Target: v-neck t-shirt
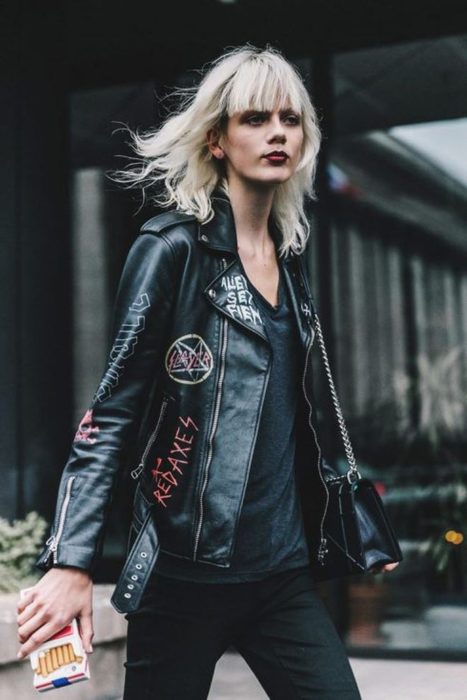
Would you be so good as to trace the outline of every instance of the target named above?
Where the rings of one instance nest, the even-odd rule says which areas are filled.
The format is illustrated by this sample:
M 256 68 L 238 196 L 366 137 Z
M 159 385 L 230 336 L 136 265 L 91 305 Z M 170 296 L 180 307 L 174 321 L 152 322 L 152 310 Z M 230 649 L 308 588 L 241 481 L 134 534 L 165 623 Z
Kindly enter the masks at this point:
M 258 580 L 284 570 L 308 565 L 309 559 L 295 475 L 295 418 L 300 381 L 299 370 L 299 336 L 288 291 L 280 264 L 278 303 L 275 307 L 254 287 L 245 274 L 249 288 L 258 305 L 271 346 L 271 362 L 269 378 L 263 404 L 257 437 L 238 525 L 231 566 L 223 568 L 179 558 L 161 551 L 155 565 L 155 571 L 163 575 L 187 580 L 222 583 Z

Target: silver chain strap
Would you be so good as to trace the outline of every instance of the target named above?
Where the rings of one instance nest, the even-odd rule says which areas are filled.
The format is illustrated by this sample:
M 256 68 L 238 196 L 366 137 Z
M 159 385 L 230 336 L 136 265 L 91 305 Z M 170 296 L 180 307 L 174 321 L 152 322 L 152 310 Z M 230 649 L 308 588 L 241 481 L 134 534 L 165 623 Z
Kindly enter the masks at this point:
M 320 322 L 317 313 L 313 307 L 313 315 L 318 342 L 323 359 L 334 406 L 336 411 L 338 423 L 341 433 L 349 468 L 347 475 L 348 480 L 351 481 L 361 477 L 359 473 L 350 439 L 343 416 L 332 376 Z

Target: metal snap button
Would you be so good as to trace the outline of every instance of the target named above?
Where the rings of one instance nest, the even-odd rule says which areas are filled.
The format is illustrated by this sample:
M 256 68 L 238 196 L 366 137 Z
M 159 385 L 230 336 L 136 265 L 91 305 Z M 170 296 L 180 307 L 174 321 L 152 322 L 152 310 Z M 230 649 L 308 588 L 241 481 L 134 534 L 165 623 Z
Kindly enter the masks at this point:
M 138 564 L 135 565 L 135 568 L 139 570 L 143 569 L 142 568 L 142 565 L 138 563 Z
M 138 576 L 134 574 L 131 577 L 131 578 L 133 581 L 137 581 L 138 580 Z
M 209 242 L 207 241 L 209 240 L 207 235 L 206 234 L 202 234 L 201 236 L 201 240 L 205 242 Z
M 126 598 L 131 598 L 131 594 L 129 593 L 125 593 L 124 596 Z
M 140 555 L 142 558 L 146 558 L 147 557 L 147 553 L 143 551 L 143 552 L 140 553 Z
M 208 294 L 211 298 L 215 298 L 216 296 L 216 291 L 214 289 L 210 289 L 208 290 Z
M 135 589 L 134 588 L 134 584 L 130 584 L 132 583 L 128 584 L 127 583 L 127 588 L 131 590 Z

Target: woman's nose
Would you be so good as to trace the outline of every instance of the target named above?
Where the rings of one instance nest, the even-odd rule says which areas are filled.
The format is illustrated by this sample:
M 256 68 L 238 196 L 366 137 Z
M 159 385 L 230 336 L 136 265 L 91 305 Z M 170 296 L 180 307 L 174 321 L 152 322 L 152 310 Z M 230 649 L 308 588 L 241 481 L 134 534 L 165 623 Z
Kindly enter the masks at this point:
M 270 132 L 268 138 L 269 142 L 277 141 L 284 142 L 286 139 L 286 133 L 284 125 L 279 115 L 271 116 L 270 125 Z

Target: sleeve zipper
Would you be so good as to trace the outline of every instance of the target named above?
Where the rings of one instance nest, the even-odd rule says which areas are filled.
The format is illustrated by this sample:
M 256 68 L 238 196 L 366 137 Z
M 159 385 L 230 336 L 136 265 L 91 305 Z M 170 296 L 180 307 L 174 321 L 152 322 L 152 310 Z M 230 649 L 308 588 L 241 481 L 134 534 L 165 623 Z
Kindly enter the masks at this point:
M 146 459 L 149 452 L 153 444 L 156 439 L 159 432 L 162 421 L 166 411 L 169 400 L 167 396 L 164 396 L 161 407 L 158 419 L 155 427 L 149 438 L 139 463 L 138 466 L 133 469 L 130 474 L 133 479 L 137 479 L 143 470 Z
M 58 528 L 55 534 L 54 534 L 45 542 L 48 547 L 48 557 L 53 553 L 53 563 L 58 564 L 57 551 L 59 542 L 62 535 L 67 510 L 71 496 L 71 492 L 74 481 L 76 477 L 75 475 L 68 477 L 66 485 L 65 496 L 60 511 Z

